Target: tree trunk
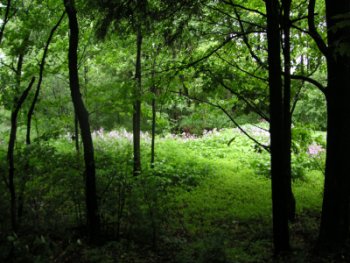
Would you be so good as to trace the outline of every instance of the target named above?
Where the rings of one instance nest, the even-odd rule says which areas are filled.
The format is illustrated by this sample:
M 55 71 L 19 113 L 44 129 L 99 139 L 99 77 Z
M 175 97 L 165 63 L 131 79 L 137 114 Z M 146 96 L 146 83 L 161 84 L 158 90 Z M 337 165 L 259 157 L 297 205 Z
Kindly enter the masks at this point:
M 284 34 L 283 42 L 284 46 L 283 50 L 284 60 L 284 81 L 283 98 L 284 110 L 283 114 L 284 128 L 284 156 L 285 162 L 284 166 L 287 186 L 288 188 L 289 199 L 288 206 L 288 214 L 289 220 L 293 221 L 295 218 L 295 200 L 292 189 L 291 176 L 292 171 L 291 162 L 291 142 L 292 138 L 291 129 L 292 122 L 291 103 L 291 60 L 290 29 L 290 14 L 291 0 L 282 0 L 283 16 L 283 36 Z
M 152 108 L 152 118 L 151 137 L 151 168 L 154 168 L 155 156 L 155 143 L 156 123 L 156 105 L 157 87 L 155 81 L 155 76 L 156 72 L 155 71 L 156 61 L 156 57 L 159 51 L 159 46 L 157 49 L 157 54 L 155 54 L 155 56 L 152 67 L 152 82 L 153 82 L 151 87 L 152 97 L 153 95 L 151 104 Z
M 74 135 L 75 147 L 78 154 L 80 152 L 79 139 L 79 124 L 78 119 L 76 114 L 74 114 Z
M 334 28 L 339 19 L 335 16 L 346 15 L 350 14 L 350 2 L 347 0 L 342 0 L 336 1 L 326 0 L 326 11 L 328 34 L 328 52 L 327 56 L 328 76 L 328 85 L 326 93 L 328 115 L 327 134 L 327 151 L 325 175 L 324 195 L 320 229 L 319 244 L 322 248 L 333 249 L 341 248 L 345 243 L 349 236 L 349 213 L 350 205 L 349 201 L 350 189 L 349 162 L 350 136 L 350 126 L 348 121 L 350 114 L 349 100 L 350 96 L 350 90 L 348 85 L 350 73 L 350 59 L 349 50 L 345 53 L 340 53 L 339 44 L 350 44 L 349 32 L 350 30 L 349 26 Z
M 96 242 L 95 238 L 97 237 L 100 229 L 100 220 L 98 210 L 96 187 L 94 151 L 89 122 L 89 116 L 81 96 L 79 83 L 77 61 L 77 52 L 79 36 L 79 31 L 74 0 L 64 0 L 64 3 L 69 20 L 70 35 L 69 40 L 69 53 L 68 57 L 69 65 L 69 74 L 71 95 L 74 107 L 75 113 L 78 119 L 80 127 L 84 151 L 85 171 L 85 190 L 86 202 L 87 224 L 87 228 L 90 242 Z
M 151 168 L 154 168 L 155 156 L 155 141 L 156 123 L 156 97 L 155 99 L 156 94 L 156 90 L 155 83 L 152 87 L 152 92 L 154 97 L 152 99 L 152 122 L 151 141 Z
M 284 140 L 283 107 L 281 69 L 280 47 L 279 16 L 279 8 L 277 0 L 266 0 L 267 22 L 268 55 L 269 71 L 270 108 L 270 123 L 271 145 L 271 172 L 272 194 L 273 234 L 275 253 L 281 253 L 290 249 L 289 240 L 288 215 L 288 188 L 287 179 L 285 175 L 285 161 L 283 157 L 284 149 Z
M 142 26 L 138 25 L 137 40 L 137 51 L 136 64 L 135 77 L 136 83 L 134 91 L 134 96 L 135 102 L 134 102 L 133 125 L 133 140 L 134 162 L 134 167 L 133 172 L 134 176 L 140 175 L 141 169 L 141 164 L 140 143 L 141 121 L 141 90 L 142 86 L 141 73 L 141 60 L 142 40 L 142 36 L 141 27 Z
M 17 208 L 16 191 L 14 179 L 14 173 L 15 169 L 14 164 L 14 149 L 16 140 L 17 130 L 17 120 L 18 114 L 31 89 L 33 84 L 34 84 L 35 78 L 33 77 L 29 85 L 23 92 L 21 96 L 17 102 L 11 115 L 11 126 L 9 142 L 8 147 L 7 157 L 9 166 L 8 177 L 8 186 L 10 194 L 11 201 L 10 202 L 11 223 L 12 229 L 15 233 L 17 230 Z

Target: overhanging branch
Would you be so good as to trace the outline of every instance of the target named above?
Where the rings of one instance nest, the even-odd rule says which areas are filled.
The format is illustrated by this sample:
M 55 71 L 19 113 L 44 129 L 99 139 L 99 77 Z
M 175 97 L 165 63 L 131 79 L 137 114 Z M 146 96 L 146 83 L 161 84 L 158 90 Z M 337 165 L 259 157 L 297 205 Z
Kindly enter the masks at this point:
M 324 94 L 326 94 L 326 87 L 325 87 L 320 83 L 314 79 L 312 79 L 312 78 L 300 75 L 291 75 L 291 79 L 297 80 L 301 80 L 312 84 L 316 87 Z

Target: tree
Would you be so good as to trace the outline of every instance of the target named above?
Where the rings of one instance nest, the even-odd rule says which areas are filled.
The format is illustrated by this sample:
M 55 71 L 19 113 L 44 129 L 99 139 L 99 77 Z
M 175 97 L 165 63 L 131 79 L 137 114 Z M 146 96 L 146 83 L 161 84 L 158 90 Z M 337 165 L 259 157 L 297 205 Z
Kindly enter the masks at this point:
M 50 44 L 54 34 L 57 29 L 62 21 L 65 15 L 65 11 L 61 16 L 58 21 L 51 30 L 45 46 L 44 49 L 43 55 L 41 60 L 39 72 L 39 77 L 35 93 L 30 107 L 27 114 L 27 126 L 26 139 L 26 143 L 29 145 L 31 142 L 31 127 L 32 117 L 34 113 L 35 107 L 39 97 L 44 72 L 45 62 L 49 47 Z
M 290 18 L 291 4 L 292 0 L 282 0 L 282 5 L 283 15 L 282 19 L 283 37 L 283 55 L 284 59 L 283 64 L 284 64 L 283 87 L 283 113 L 284 129 L 283 127 L 284 139 L 283 145 L 284 147 L 284 162 L 285 160 L 284 169 L 285 169 L 284 176 L 285 176 L 289 194 L 287 206 L 288 206 L 288 216 L 290 220 L 295 220 L 295 199 L 292 191 L 291 178 L 292 168 L 291 164 L 292 158 L 291 154 L 292 128 L 291 93 L 291 54 L 290 31 L 291 23 Z
M 8 187 L 10 192 L 11 200 L 10 204 L 11 204 L 10 213 L 11 211 L 11 221 L 12 229 L 15 233 L 17 230 L 17 202 L 16 189 L 14 180 L 15 174 L 15 170 L 14 151 L 17 133 L 17 120 L 19 112 L 29 93 L 34 83 L 35 78 L 33 77 L 28 86 L 22 93 L 18 100 L 15 103 L 13 110 L 11 114 L 11 124 L 10 137 L 8 145 L 8 149 L 7 156 L 9 165 L 8 178 Z
M 349 163 L 350 131 L 350 127 L 347 122 L 350 112 L 349 102 L 350 94 L 348 83 L 350 74 L 350 36 L 349 38 L 350 26 L 349 22 L 350 16 L 350 2 L 346 0 L 334 1 L 326 0 L 326 11 L 328 42 L 328 48 L 315 31 L 315 38 L 320 49 L 327 59 L 328 75 L 328 84 L 325 95 L 326 95 L 328 117 L 327 122 L 327 150 L 324 191 L 319 241 L 320 245 L 322 249 L 327 248 L 336 249 L 342 246 L 348 238 L 349 232 L 350 186 L 349 168 L 348 161 Z M 315 0 L 310 0 L 309 15 L 313 15 Z
M 141 21 L 142 11 L 146 6 L 141 5 L 137 5 L 137 11 L 136 16 L 139 17 L 135 22 L 136 24 L 136 57 L 135 74 L 135 78 L 136 82 L 133 94 L 135 99 L 134 103 L 133 122 L 133 136 L 134 158 L 134 168 L 133 172 L 135 176 L 139 175 L 141 171 L 141 144 L 140 146 L 141 138 L 141 105 L 142 83 L 142 49 L 143 33 Z M 140 1 L 141 3 L 144 1 Z
M 270 125 L 271 147 L 271 173 L 272 195 L 273 221 L 273 232 L 275 253 L 279 253 L 290 249 L 289 240 L 288 215 L 288 205 L 289 197 L 288 178 L 285 173 L 284 144 L 284 124 L 283 113 L 284 111 L 283 104 L 281 71 L 280 46 L 279 16 L 279 4 L 277 0 L 266 0 L 267 26 L 268 57 L 269 73 L 270 107 Z
M 69 51 L 68 55 L 69 65 L 69 75 L 71 95 L 76 115 L 80 126 L 81 134 L 81 138 L 83 143 L 84 149 L 85 173 L 84 172 L 85 180 L 86 215 L 87 219 L 87 228 L 90 242 L 95 242 L 100 230 L 100 222 L 98 209 L 96 187 L 95 168 L 94 151 L 89 122 L 89 115 L 86 109 L 80 93 L 80 87 L 78 73 L 78 57 L 77 53 L 79 38 L 79 29 L 74 0 L 64 0 L 64 4 L 68 15 L 70 32 L 69 43 Z
M 124 21 L 126 21 L 131 24 L 131 33 L 136 36 L 136 50 L 135 73 L 135 84 L 133 90 L 133 95 L 134 99 L 133 106 L 134 110 L 133 115 L 133 140 L 134 162 L 134 175 L 138 175 L 141 171 L 141 147 L 140 143 L 141 123 L 141 106 L 142 84 L 142 42 L 144 37 L 151 29 L 155 22 L 167 21 L 172 23 L 174 16 L 182 11 L 193 13 L 199 5 L 199 1 L 179 1 L 175 4 L 168 1 L 161 1 L 158 3 L 153 3 L 147 0 L 135 1 L 120 1 L 98 2 L 90 0 L 90 1 L 93 6 L 97 5 L 104 14 L 99 29 L 99 34 L 104 37 L 108 33 L 108 29 L 112 24 L 120 32 L 125 29 L 121 27 Z M 178 28 L 175 29 L 176 33 L 178 34 Z
M 115 22 L 118 28 L 121 21 L 126 20 L 131 23 L 132 31 L 136 36 L 136 49 L 135 72 L 135 82 L 133 90 L 133 96 L 134 100 L 133 105 L 133 136 L 134 168 L 133 172 L 136 177 L 141 171 L 141 106 L 142 84 L 142 50 L 143 30 L 147 21 L 146 14 L 148 11 L 148 1 L 136 1 L 136 3 L 120 1 L 111 1 L 107 3 L 91 1 L 92 6 L 97 5 L 102 11 L 106 13 L 101 22 L 98 33 L 101 37 L 105 37 L 111 24 Z

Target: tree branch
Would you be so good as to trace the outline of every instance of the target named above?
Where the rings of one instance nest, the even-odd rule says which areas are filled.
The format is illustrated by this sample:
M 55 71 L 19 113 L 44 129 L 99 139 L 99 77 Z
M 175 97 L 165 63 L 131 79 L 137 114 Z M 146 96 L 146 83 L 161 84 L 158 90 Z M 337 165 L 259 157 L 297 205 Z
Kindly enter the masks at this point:
M 266 14 L 258 10 L 249 8 L 238 4 L 233 3 L 232 0 L 228 1 L 226 0 L 222 0 L 222 2 L 235 8 L 237 8 L 237 7 L 244 10 L 258 14 L 264 17 L 265 19 L 266 15 Z
M 328 48 L 324 41 L 318 32 L 315 26 L 315 12 L 314 14 L 315 8 L 315 4 L 316 0 L 311 0 L 309 1 L 308 10 L 308 21 L 309 33 L 310 35 L 314 40 L 319 49 L 326 58 L 328 57 Z
M 176 71 L 176 74 L 180 71 L 184 69 L 190 68 L 207 59 L 217 52 L 227 44 L 231 42 L 234 39 L 240 37 L 245 34 L 257 33 L 259 31 L 251 31 L 247 32 L 243 32 L 245 33 L 239 32 L 231 33 L 229 37 L 228 35 L 225 40 L 220 44 L 209 51 L 202 57 L 198 58 L 198 59 L 188 63 L 182 63 L 182 65 L 173 67 L 158 71 L 154 72 L 157 74 L 163 73 L 171 71 Z
M 208 5 L 204 5 L 211 9 L 218 12 L 219 13 L 228 17 L 236 21 L 238 21 L 237 17 L 232 16 L 231 14 L 219 8 L 212 6 Z M 260 24 L 254 23 L 250 21 L 244 20 L 242 19 L 241 21 L 246 24 L 262 29 L 265 31 L 266 31 L 266 27 L 265 27 Z M 217 24 L 216 22 L 215 26 Z
M 228 112 L 226 109 L 221 106 L 217 104 L 194 97 L 185 94 L 181 94 L 183 96 L 185 96 L 190 99 L 193 100 L 210 105 L 211 106 L 219 109 L 224 112 L 225 115 L 236 125 L 239 130 L 251 140 L 258 145 L 264 149 L 268 152 L 270 152 L 270 147 L 261 143 L 258 141 L 243 129 L 236 121 Z M 176 91 L 170 91 L 173 93 L 180 94 L 180 93 Z
M 291 79 L 297 80 L 301 80 L 312 84 L 318 88 L 323 94 L 326 94 L 326 86 L 325 88 L 322 84 L 315 80 L 309 77 L 304 76 L 300 75 L 291 75 Z
M 253 58 L 258 64 L 266 69 L 267 67 L 263 61 L 256 55 L 252 48 L 246 35 L 244 27 L 239 14 L 237 10 L 235 8 L 234 11 L 237 17 L 240 27 L 241 30 L 243 34 L 242 35 L 243 40 L 247 47 L 249 51 L 249 52 Z
M 45 62 L 50 44 L 52 40 L 54 34 L 57 29 L 62 21 L 64 17 L 66 12 L 64 11 L 61 16 L 57 23 L 55 25 L 51 30 L 45 46 L 42 58 L 40 65 L 39 73 L 39 77 L 34 97 L 30 107 L 27 114 L 27 124 L 26 143 L 30 145 L 30 137 L 31 121 L 34 110 L 39 97 L 41 87 L 41 83 L 42 83 L 45 64 Z
M 8 68 L 14 72 L 15 73 L 17 73 L 17 71 L 15 67 L 13 65 L 7 64 L 1 60 L 0 59 L 0 64 Z
M 291 110 L 291 115 L 292 117 L 295 110 L 300 97 L 301 92 L 304 86 L 304 80 L 303 82 L 300 86 L 295 96 L 294 95 L 294 99 Z
M 11 4 L 11 0 L 7 0 L 7 4 L 5 13 L 2 26 L 1 25 L 0 34 L 0 46 L 1 46 L 3 35 L 7 22 L 8 24 L 10 14 Z
M 240 67 L 235 63 L 233 63 L 224 58 L 217 52 L 216 54 L 219 58 L 220 59 L 228 64 L 233 67 L 253 78 L 266 82 L 267 82 L 269 81 L 265 78 L 260 77 L 255 75 L 252 73 L 245 70 Z
M 262 118 L 269 122 L 269 118 L 254 104 L 247 99 L 239 93 L 235 91 L 224 83 L 224 81 L 218 78 L 209 70 L 207 70 L 218 83 L 219 81 L 219 84 L 234 95 L 245 102 L 250 108 Z

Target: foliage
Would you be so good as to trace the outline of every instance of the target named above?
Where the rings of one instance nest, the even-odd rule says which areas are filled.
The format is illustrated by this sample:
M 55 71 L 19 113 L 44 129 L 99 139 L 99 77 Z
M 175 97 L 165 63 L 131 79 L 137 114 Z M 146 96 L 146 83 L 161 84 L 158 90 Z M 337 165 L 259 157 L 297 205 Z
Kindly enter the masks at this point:
M 268 158 L 268 154 L 264 152 L 256 152 L 252 143 L 236 129 L 207 131 L 202 137 L 190 137 L 175 135 L 157 138 L 156 161 L 154 169 L 146 165 L 149 155 L 143 154 L 144 163 L 143 172 L 139 177 L 132 176 L 131 134 L 123 130 L 110 132 L 99 130 L 94 133 L 99 199 L 104 233 L 111 239 L 119 240 L 119 242 L 109 242 L 101 248 L 92 249 L 87 247 L 82 234 L 84 213 L 81 171 L 82 158 L 74 152 L 74 143 L 70 137 L 49 140 L 45 142 L 35 143 L 28 148 L 19 149 L 17 156 L 17 170 L 26 172 L 17 176 L 18 180 L 25 181 L 25 196 L 27 196 L 24 209 L 26 220 L 22 222 L 24 230 L 31 228 L 35 235 L 27 235 L 23 231 L 16 237 L 8 233 L 7 245 L 3 249 L 2 256 L 7 256 L 11 242 L 16 245 L 17 260 L 33 259 L 43 263 L 53 256 L 65 260 L 81 260 L 85 262 L 112 262 L 117 258 L 126 262 L 139 258 L 141 263 L 158 258 L 167 262 L 229 262 L 233 260 L 244 262 L 261 261 L 269 258 L 270 237 L 268 225 L 270 218 L 270 181 L 264 176 L 259 176 L 265 172 L 253 164 L 255 159 Z M 320 206 L 322 182 L 319 175 L 305 170 L 304 181 L 296 180 L 294 185 L 299 211 L 314 209 Z M 267 142 L 266 132 L 251 125 L 245 125 L 246 130 L 261 137 L 262 142 Z M 143 149 L 150 147 L 148 134 L 143 134 Z M 151 253 L 151 248 L 155 248 L 163 253 Z M 234 135 L 235 139 L 229 147 L 227 144 Z M 6 167 L 6 163 L 1 166 L 4 173 Z M 141 254 L 148 255 L 141 261 Z M 179 252 L 172 256 L 175 250 Z
M 0 187 L 0 246 L 0 261 L 27 262 L 210 262 L 271 262 L 270 155 L 260 144 L 269 147 L 269 115 L 265 7 L 261 1 L 161 1 L 75 1 L 80 25 L 79 68 L 83 99 L 88 108 L 95 146 L 98 200 L 102 225 L 101 238 L 106 242 L 99 247 L 90 247 L 87 243 L 85 219 L 83 163 L 83 155 L 75 149 L 74 144 L 82 145 L 75 133 L 74 112 L 70 99 L 67 67 L 68 23 L 64 21 L 53 37 L 47 57 L 41 94 L 34 113 L 32 145 L 23 144 L 27 113 L 34 94 L 30 94 L 20 113 L 15 153 L 15 181 L 18 203 L 24 205 L 19 233 L 10 233 L 10 196 L 7 184 L 8 166 L 6 152 L 12 107 L 32 76 L 37 76 L 44 45 L 52 26 L 64 9 L 62 1 L 12 1 L 11 14 L 0 44 L 0 173 L 2 177 Z M 306 80 L 293 80 L 291 94 L 295 108 L 293 117 L 292 166 L 293 186 L 297 201 L 297 209 L 302 218 L 291 227 L 296 237 L 295 243 L 311 241 L 309 237 L 301 236 L 300 231 L 311 237 L 315 231 L 320 209 L 326 146 L 324 131 L 326 127 L 326 110 L 324 96 Z M 309 26 L 306 17 L 308 2 L 293 1 L 291 16 L 293 22 L 292 35 L 291 66 L 293 74 L 311 78 L 326 86 L 327 66 L 316 44 L 307 32 Z M 142 100 L 142 173 L 137 177 L 133 177 L 132 128 L 133 104 L 136 99 Z M 136 48 L 135 34 L 139 25 L 143 33 L 142 62 L 142 91 L 137 98 L 133 95 Z M 317 0 L 315 14 L 315 24 L 321 37 L 326 40 L 325 4 Z M 149 164 L 152 126 L 152 103 L 154 99 L 156 110 L 156 153 L 154 167 Z M 333 30 L 348 27 L 348 15 L 343 15 Z M 348 53 L 349 48 L 345 42 L 338 45 L 336 51 L 344 55 Z M 300 262 L 307 260 L 299 248 L 293 261 Z M 3 25 L 5 5 L 0 3 L 0 24 Z M 243 133 L 241 128 L 256 139 L 254 143 Z M 96 35 L 104 36 L 103 42 Z
M 303 92 L 301 97 L 302 97 L 295 110 L 294 117 L 295 121 L 301 125 L 308 126 L 317 130 L 325 130 L 327 123 L 327 116 L 326 112 L 325 99 L 319 91 L 314 89 L 312 89 L 307 92 Z

